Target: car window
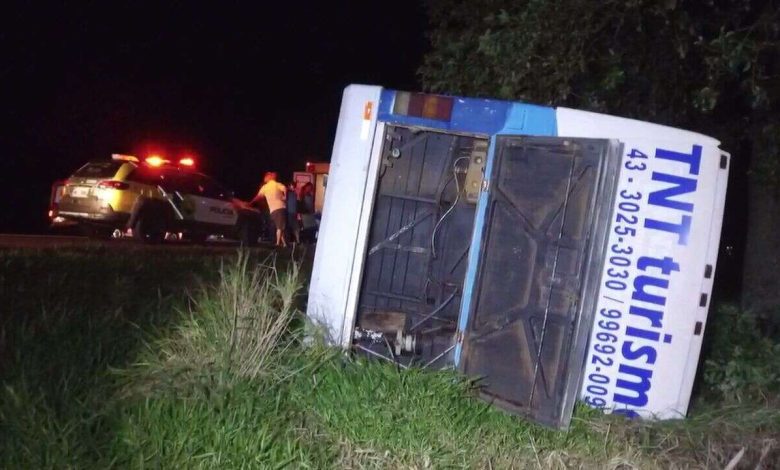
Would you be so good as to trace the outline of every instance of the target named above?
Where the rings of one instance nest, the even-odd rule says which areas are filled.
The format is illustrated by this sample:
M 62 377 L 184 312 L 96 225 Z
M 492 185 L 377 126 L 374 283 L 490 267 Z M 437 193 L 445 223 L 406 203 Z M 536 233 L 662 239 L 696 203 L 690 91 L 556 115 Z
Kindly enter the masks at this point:
M 177 182 L 177 186 L 179 190 L 185 193 L 207 198 L 218 199 L 226 199 L 229 195 L 229 191 L 227 190 L 217 182 L 209 177 L 201 174 L 185 173 L 181 173 Z
M 158 170 L 142 166 L 134 169 L 132 173 L 128 175 L 128 180 L 143 184 L 155 186 L 160 185 L 163 180 L 162 173 Z
M 201 193 L 204 197 L 220 199 L 227 199 L 229 196 L 229 191 L 216 181 L 204 175 L 200 175 L 201 177 L 199 183 L 202 190 Z
M 164 170 L 160 170 L 160 186 L 166 191 L 175 191 L 185 194 L 191 194 L 194 189 L 193 183 L 184 175 L 177 170 L 173 169 L 166 169 Z
M 91 162 L 78 169 L 74 175 L 75 177 L 94 178 L 109 178 L 114 176 L 123 163 L 118 161 L 102 161 L 98 162 Z
M 173 171 L 165 169 L 156 168 L 152 168 L 144 166 L 139 166 L 128 176 L 128 180 L 155 187 L 160 186 L 166 191 L 182 191 L 182 184 L 177 171 Z
M 160 186 L 167 192 L 177 191 L 183 194 L 187 194 L 216 199 L 227 199 L 230 195 L 230 191 L 208 176 L 196 173 L 189 173 L 183 172 L 177 169 L 170 169 L 150 168 L 142 166 L 135 169 L 128 178 L 129 180 L 153 186 Z
M 127 180 L 143 184 L 157 184 L 153 180 L 153 176 L 149 174 L 148 170 L 142 167 L 137 167 L 127 176 Z
M 196 192 L 196 185 L 191 178 L 175 169 L 171 169 L 169 170 L 161 170 L 161 184 L 166 191 L 176 191 L 185 194 L 192 194 Z

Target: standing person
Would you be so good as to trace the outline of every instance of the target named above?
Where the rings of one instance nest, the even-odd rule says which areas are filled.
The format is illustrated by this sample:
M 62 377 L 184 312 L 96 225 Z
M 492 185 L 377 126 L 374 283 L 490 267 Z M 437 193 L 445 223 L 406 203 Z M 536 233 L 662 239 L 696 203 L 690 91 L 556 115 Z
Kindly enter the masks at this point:
M 291 183 L 287 190 L 287 222 L 290 233 L 291 233 L 293 242 L 299 245 L 300 241 L 300 232 L 298 208 L 298 199 L 295 186 L 295 183 Z
M 287 211 L 286 207 L 287 189 L 283 184 L 277 182 L 277 172 L 267 172 L 264 176 L 264 183 L 260 188 L 257 194 L 251 202 L 251 204 L 264 199 L 268 205 L 271 219 L 275 226 L 276 230 L 276 247 L 286 247 L 286 243 L 284 233 L 286 227 Z
M 298 207 L 301 217 L 302 231 L 307 241 L 313 242 L 315 240 L 316 228 L 316 220 L 314 212 L 314 187 L 312 183 L 308 182 L 302 186 Z
M 301 191 L 300 199 L 304 208 L 300 211 L 303 213 L 314 214 L 314 187 L 311 182 L 307 182 L 302 186 Z

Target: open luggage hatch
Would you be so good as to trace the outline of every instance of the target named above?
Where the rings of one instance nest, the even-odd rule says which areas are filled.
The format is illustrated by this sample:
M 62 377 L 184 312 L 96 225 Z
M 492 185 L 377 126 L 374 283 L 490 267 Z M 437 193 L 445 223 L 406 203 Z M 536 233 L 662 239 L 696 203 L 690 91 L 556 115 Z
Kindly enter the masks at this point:
M 490 184 L 474 292 L 467 320 L 459 367 L 466 375 L 482 377 L 482 394 L 486 399 L 507 410 L 528 416 L 541 423 L 557 427 L 567 427 L 577 395 L 603 262 L 602 255 L 611 213 L 612 199 L 619 169 L 620 145 L 609 140 L 498 136 L 496 142 L 496 157 Z

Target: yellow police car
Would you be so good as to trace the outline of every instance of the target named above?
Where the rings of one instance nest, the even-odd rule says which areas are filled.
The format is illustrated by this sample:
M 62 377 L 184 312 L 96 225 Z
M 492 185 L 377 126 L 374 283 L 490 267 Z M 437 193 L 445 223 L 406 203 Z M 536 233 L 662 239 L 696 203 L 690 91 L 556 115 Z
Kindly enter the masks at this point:
M 113 234 L 130 232 L 134 238 L 147 243 L 164 241 L 166 233 L 181 233 L 192 241 L 202 241 L 212 234 L 240 240 L 244 244 L 256 244 L 262 229 L 263 218 L 260 212 L 243 201 L 235 198 L 234 194 L 209 177 L 194 170 L 194 162 L 190 157 L 173 162 L 154 155 L 142 160 L 134 156 L 114 154 L 111 159 L 89 162 L 76 171 L 64 184 L 57 205 L 57 216 L 79 224 L 89 236 L 97 238 L 109 238 Z

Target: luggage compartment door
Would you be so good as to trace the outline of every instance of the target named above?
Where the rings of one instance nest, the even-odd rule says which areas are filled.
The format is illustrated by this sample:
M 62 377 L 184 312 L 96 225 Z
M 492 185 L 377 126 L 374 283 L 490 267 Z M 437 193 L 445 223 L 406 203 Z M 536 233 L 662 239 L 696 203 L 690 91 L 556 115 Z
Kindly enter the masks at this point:
M 619 170 L 620 144 L 611 140 L 538 137 L 496 136 L 493 172 L 489 177 L 487 205 L 472 299 L 465 325 L 459 368 L 468 375 L 480 377 L 481 393 L 484 398 L 509 411 L 523 415 L 543 424 L 564 428 L 568 426 L 578 390 L 598 286 L 616 182 Z

